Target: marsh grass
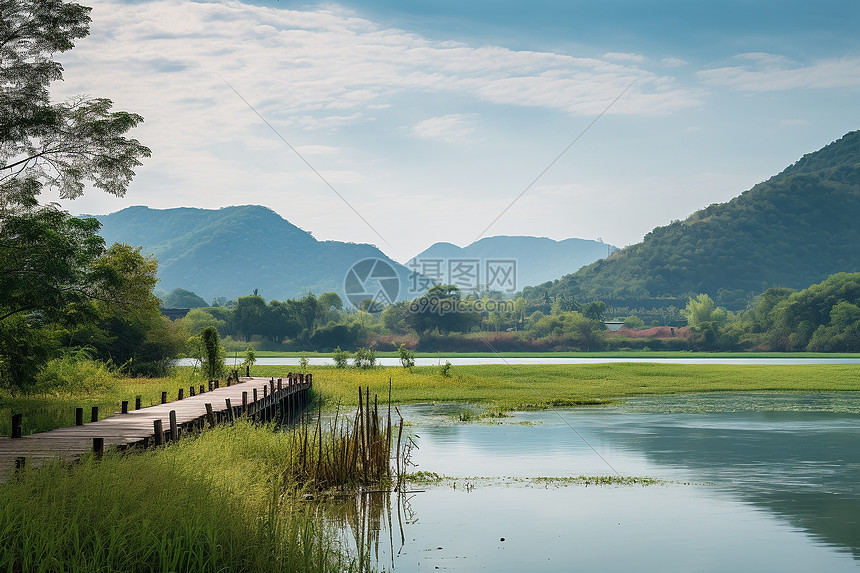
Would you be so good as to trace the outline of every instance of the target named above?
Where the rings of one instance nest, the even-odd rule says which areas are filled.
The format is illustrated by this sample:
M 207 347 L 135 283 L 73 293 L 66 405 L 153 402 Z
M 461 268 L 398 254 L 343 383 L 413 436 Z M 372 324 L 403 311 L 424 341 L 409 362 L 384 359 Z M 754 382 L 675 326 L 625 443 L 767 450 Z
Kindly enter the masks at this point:
M 491 365 L 457 366 L 450 378 L 441 377 L 438 367 L 415 367 L 409 370 L 398 367 L 367 369 L 336 369 L 332 367 L 309 367 L 314 374 L 315 389 L 330 404 L 354 405 L 358 402 L 353 389 L 358 386 L 370 388 L 371 393 L 386 394 L 391 378 L 393 403 L 448 403 L 477 404 L 497 414 L 505 411 L 606 404 L 625 397 L 649 395 L 728 391 L 733 392 L 815 392 L 860 391 L 860 365 L 699 365 L 643 363 L 609 363 L 580 365 Z M 283 366 L 259 366 L 260 375 L 274 375 L 284 370 Z
M 130 454 L 107 453 L 100 462 L 90 456 L 75 465 L 57 463 L 23 471 L 17 478 L 0 486 L 0 571 L 358 571 L 358 563 L 343 553 L 333 528 L 306 511 L 294 493 L 301 489 L 284 477 L 290 475 L 289 465 L 296 462 L 292 432 L 275 432 L 244 421 L 206 431 L 196 439 L 183 439 L 165 448 Z

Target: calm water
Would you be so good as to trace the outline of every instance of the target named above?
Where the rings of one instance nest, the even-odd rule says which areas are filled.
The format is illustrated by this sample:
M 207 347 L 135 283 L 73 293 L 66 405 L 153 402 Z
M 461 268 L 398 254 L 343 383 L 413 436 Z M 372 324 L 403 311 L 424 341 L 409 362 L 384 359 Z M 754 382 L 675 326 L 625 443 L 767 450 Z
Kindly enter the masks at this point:
M 860 561 L 860 395 L 743 395 L 718 394 L 635 399 L 622 406 L 517 414 L 500 425 L 452 423 L 450 406 L 414 406 L 404 412 L 421 448 L 413 453 L 417 468 L 459 478 L 455 489 L 450 482 L 410 493 L 403 503 L 381 508 L 368 522 L 379 543 L 372 546 L 372 559 L 378 566 L 405 572 L 444 570 L 469 571 L 858 571 Z M 611 475 L 616 471 L 625 476 L 648 476 L 670 481 L 657 486 L 549 486 L 525 479 L 544 476 Z M 358 528 L 355 522 L 344 528 L 350 540 Z
M 684 364 L 772 365 L 848 364 L 860 364 L 860 359 L 856 358 L 671 358 L 667 359 L 655 358 L 584 358 L 532 357 L 510 358 L 493 357 L 477 358 L 443 356 L 431 358 L 415 358 L 415 366 L 434 366 L 444 364 L 447 360 L 453 365 L 501 365 L 582 364 L 627 363 L 643 362 L 648 363 Z M 300 358 L 278 357 L 280 358 L 256 358 L 256 365 L 266 365 L 299 366 Z M 333 358 L 308 357 L 308 364 L 315 366 L 334 366 Z M 377 364 L 381 366 L 400 366 L 399 358 L 377 358 Z M 226 363 L 231 366 L 241 364 L 244 359 L 244 352 L 237 357 L 227 357 Z M 187 358 L 176 360 L 177 365 L 187 366 L 194 365 L 196 361 Z

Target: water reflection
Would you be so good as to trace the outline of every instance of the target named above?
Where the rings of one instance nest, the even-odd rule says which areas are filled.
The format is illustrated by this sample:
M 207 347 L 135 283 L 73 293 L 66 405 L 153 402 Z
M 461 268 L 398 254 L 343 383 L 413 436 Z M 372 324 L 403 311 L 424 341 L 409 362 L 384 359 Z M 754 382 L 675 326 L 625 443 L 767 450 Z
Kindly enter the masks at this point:
M 620 406 L 517 414 L 500 425 L 451 423 L 450 411 L 440 416 L 436 407 L 418 406 L 404 410 L 421 447 L 413 455 L 419 469 L 458 477 L 456 490 L 450 481 L 405 498 L 394 494 L 369 494 L 356 500 L 341 527 L 368 564 L 400 571 L 483 569 L 497 571 L 600 569 L 604 571 L 654 570 L 856 571 L 860 562 L 860 483 L 860 397 L 843 394 L 742 395 L 721 394 L 637 399 Z M 560 487 L 522 479 L 540 476 L 610 475 L 612 471 L 577 434 L 622 474 L 656 477 L 677 482 L 661 486 Z M 471 480 L 477 486 L 469 491 L 463 487 L 474 476 L 497 477 L 491 481 Z M 408 499 L 408 513 L 398 501 Z

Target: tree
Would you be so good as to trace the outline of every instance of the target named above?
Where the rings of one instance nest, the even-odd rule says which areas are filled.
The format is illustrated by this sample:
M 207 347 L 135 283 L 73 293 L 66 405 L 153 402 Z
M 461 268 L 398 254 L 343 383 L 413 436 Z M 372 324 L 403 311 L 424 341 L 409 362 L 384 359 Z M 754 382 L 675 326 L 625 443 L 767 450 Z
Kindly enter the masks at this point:
M 224 367 L 224 350 L 220 343 L 220 337 L 217 330 L 211 326 L 207 326 L 201 333 L 200 337 L 203 354 L 202 366 L 209 380 L 217 379 L 222 372 Z
M 106 248 L 98 233 L 98 220 L 74 218 L 54 205 L 39 205 L 38 197 L 46 186 L 63 198 L 79 198 L 87 184 L 117 196 L 123 196 L 141 159 L 150 155 L 149 149 L 124 135 L 143 120 L 139 115 L 113 110 L 110 99 L 78 97 L 57 104 L 50 101 L 50 83 L 63 78 L 62 65 L 52 58 L 73 48 L 75 41 L 89 34 L 90 8 L 61 0 L 0 0 L 0 269 L 0 362 L 7 373 L 11 365 L 27 363 L 26 373 L 16 366 L 13 384 L 24 384 L 47 358 L 46 341 L 55 321 L 66 325 L 93 318 L 93 308 L 87 300 L 122 302 L 116 299 L 123 294 L 116 281 L 122 279 L 116 268 L 98 263 Z M 26 360 L 14 356 L 26 350 Z
M 124 134 L 143 120 L 139 115 L 122 111 L 111 111 L 112 103 L 109 99 L 79 97 L 57 104 L 51 102 L 49 87 L 52 82 L 63 79 L 62 66 L 53 59 L 54 54 L 72 50 L 75 41 L 88 35 L 91 9 L 64 0 L 0 0 L 0 194 L 3 206 L 25 205 L 46 186 L 56 190 L 62 198 L 75 198 L 82 194 L 86 183 L 117 196 L 123 196 L 141 158 L 150 156 L 150 150 L 136 140 L 124 138 Z

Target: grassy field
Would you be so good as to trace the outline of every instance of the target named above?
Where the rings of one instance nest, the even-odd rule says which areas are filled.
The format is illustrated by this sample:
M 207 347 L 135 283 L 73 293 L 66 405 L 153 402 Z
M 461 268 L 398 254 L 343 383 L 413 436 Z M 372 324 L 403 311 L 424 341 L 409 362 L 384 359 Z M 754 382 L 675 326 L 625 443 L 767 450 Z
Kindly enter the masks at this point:
M 205 431 L 198 439 L 184 439 L 165 448 L 152 449 L 136 455 L 107 454 L 100 462 L 89 456 L 77 465 L 60 464 L 22 472 L 18 478 L 0 486 L 0 571 L 277 571 L 316 572 L 369 570 L 344 555 L 331 526 L 306 511 L 291 482 L 283 479 L 295 461 L 289 434 L 261 429 L 246 422 Z
M 451 377 L 442 377 L 439 367 L 415 367 L 410 371 L 397 367 L 363 370 L 352 368 L 339 370 L 333 367 L 312 367 L 316 389 L 327 401 L 353 405 L 357 400 L 356 387 L 370 385 L 371 391 L 387 398 L 389 377 L 392 383 L 392 400 L 399 403 L 442 402 L 467 402 L 479 404 L 491 409 L 512 410 L 605 403 L 619 398 L 649 394 L 668 394 L 721 391 L 860 391 L 860 365 L 701 365 L 634 363 L 615 363 L 587 365 L 488 365 L 451 367 Z M 284 375 L 284 366 L 255 366 L 252 374 L 268 376 Z
M 719 359 L 742 358 L 849 358 L 860 359 L 860 353 L 825 353 L 803 352 L 699 352 L 677 351 L 613 351 L 609 352 L 474 352 L 457 353 L 445 352 L 440 353 L 416 352 L 415 358 L 459 357 L 464 358 L 493 358 L 497 357 L 514 358 L 528 357 L 533 358 L 657 358 L 663 359 L 682 358 L 710 358 Z M 332 357 L 332 353 L 318 352 L 256 351 L 256 357 L 311 358 Z M 376 352 L 377 357 L 398 358 L 398 351 Z M 244 353 L 236 353 L 239 362 L 243 361 Z M 229 355 L 228 364 L 230 361 L 233 357 Z
M 389 376 L 392 381 L 394 403 L 446 402 L 475 403 L 488 409 L 501 411 L 604 403 L 629 396 L 719 391 L 860 391 L 860 365 L 765 365 L 614 363 L 581 365 L 484 365 L 451 367 L 451 377 L 441 376 L 439 367 L 416 367 L 409 371 L 399 367 L 380 367 L 370 370 L 311 367 L 316 384 L 315 389 L 330 406 L 339 402 L 352 406 L 357 402 L 356 387 L 370 386 L 371 392 L 387 399 Z M 0 435 L 10 435 L 12 413 L 23 412 L 25 434 L 74 424 L 74 407 L 84 407 L 85 421 L 89 421 L 90 406 L 99 405 L 101 418 L 119 411 L 121 400 L 129 400 L 133 407 L 135 396 L 141 395 L 144 406 L 159 403 L 162 391 L 167 391 L 169 401 L 176 400 L 178 389 L 204 383 L 189 367 L 176 368 L 170 377 L 154 379 L 110 379 L 96 385 L 81 384 L 15 397 L 0 393 Z M 282 377 L 295 366 L 254 366 L 252 375 Z

